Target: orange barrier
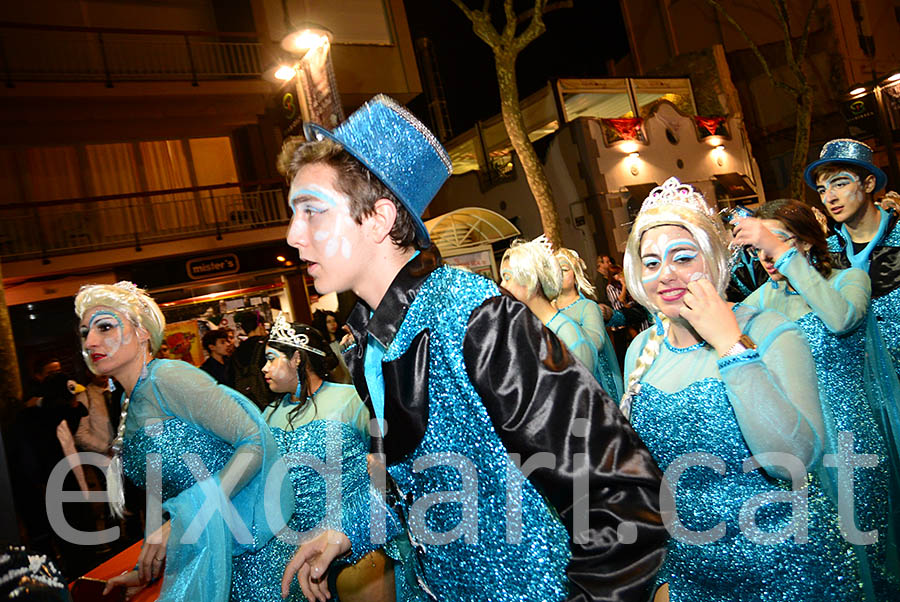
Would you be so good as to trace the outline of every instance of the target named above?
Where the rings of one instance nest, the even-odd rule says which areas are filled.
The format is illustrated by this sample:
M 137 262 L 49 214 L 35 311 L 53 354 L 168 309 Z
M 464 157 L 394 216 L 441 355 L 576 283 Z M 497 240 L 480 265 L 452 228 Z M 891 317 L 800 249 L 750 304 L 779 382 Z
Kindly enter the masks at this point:
M 74 602 L 95 602 L 124 600 L 125 588 L 118 588 L 104 598 L 100 596 L 106 581 L 133 569 L 137 562 L 143 539 L 90 571 L 75 581 L 70 587 L 72 597 Z M 152 602 L 157 599 L 162 585 L 162 579 L 141 591 L 129 600 L 129 602 Z

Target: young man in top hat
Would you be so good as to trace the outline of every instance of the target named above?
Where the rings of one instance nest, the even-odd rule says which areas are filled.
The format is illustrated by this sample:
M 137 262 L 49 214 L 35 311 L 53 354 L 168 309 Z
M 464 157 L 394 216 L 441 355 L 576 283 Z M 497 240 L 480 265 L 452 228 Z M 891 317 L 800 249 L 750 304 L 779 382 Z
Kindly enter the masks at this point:
M 827 212 L 835 222 L 836 234 L 829 237 L 828 242 L 837 268 L 855 267 L 868 271 L 872 284 L 871 309 L 895 368 L 900 372 L 900 231 L 897 214 L 876 205 L 873 194 L 885 187 L 887 178 L 883 171 L 872 163 L 872 149 L 866 145 L 853 139 L 838 139 L 827 142 L 818 158 L 805 169 L 805 179 L 808 185 L 817 191 Z
M 294 212 L 286 241 L 298 250 L 319 293 L 352 290 L 361 299 L 347 321 L 357 344 L 344 353 L 358 391 L 373 415 L 372 452 L 387 468 L 387 497 L 402 524 L 407 524 L 421 593 L 437 600 L 647 600 L 663 557 L 667 534 L 659 512 L 660 473 L 648 451 L 596 380 L 526 308 L 486 278 L 443 265 L 420 216 L 451 172 L 450 158 L 431 133 L 414 117 L 388 97 L 378 95 L 331 132 L 309 123 L 304 130 L 309 141 L 282 153 L 282 166 L 291 181 L 290 204 Z M 300 547 L 284 572 L 283 589 L 296 574 L 308 599 L 326 599 L 325 572 L 333 559 L 346 553 L 354 561 L 375 545 L 353 534 L 361 530 L 344 524 L 345 534 L 330 530 Z

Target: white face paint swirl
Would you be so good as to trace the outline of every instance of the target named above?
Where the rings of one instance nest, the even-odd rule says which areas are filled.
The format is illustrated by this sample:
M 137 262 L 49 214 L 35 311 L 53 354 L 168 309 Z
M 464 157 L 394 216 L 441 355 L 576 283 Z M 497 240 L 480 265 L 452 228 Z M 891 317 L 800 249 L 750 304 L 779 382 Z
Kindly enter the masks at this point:
M 366 243 L 366 230 L 352 217 L 351 199 L 338 189 L 337 183 L 338 173 L 332 166 L 321 163 L 313 163 L 300 168 L 292 183 L 289 197 L 293 215 L 287 237 L 287 243 L 298 249 L 300 258 L 308 263 L 307 271 L 314 280 L 316 289 L 322 294 L 334 291 L 340 292 L 352 288 L 358 279 L 365 276 L 365 261 L 359 259 L 365 255 L 361 250 Z
M 641 277 L 645 292 L 650 300 L 665 314 L 671 318 L 677 318 L 683 305 L 682 298 L 688 293 L 688 284 L 701 278 L 709 278 L 705 261 L 695 240 L 687 230 L 679 226 L 666 225 L 653 228 L 644 233 L 641 246 L 642 273 Z

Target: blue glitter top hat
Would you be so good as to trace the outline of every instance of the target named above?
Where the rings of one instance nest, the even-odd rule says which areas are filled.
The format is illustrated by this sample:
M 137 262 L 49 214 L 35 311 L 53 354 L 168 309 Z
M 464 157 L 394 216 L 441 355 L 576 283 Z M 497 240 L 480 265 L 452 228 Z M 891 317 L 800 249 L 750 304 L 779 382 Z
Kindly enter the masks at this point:
M 805 170 L 804 177 L 807 184 L 814 190 L 818 187 L 812 172 L 818 167 L 827 164 L 846 164 L 858 166 L 875 176 L 876 181 L 874 193 L 885 187 L 887 178 L 884 172 L 872 163 L 873 150 L 867 145 L 854 139 L 836 139 L 828 142 L 822 149 L 819 159 L 811 163 Z
M 304 124 L 304 132 L 308 140 L 328 138 L 339 143 L 395 194 L 414 219 L 418 239 L 425 244 L 431 240 L 420 216 L 451 173 L 452 164 L 448 154 L 431 132 L 407 110 L 392 99 L 384 95 L 378 95 L 367 102 L 331 132 L 313 123 Z

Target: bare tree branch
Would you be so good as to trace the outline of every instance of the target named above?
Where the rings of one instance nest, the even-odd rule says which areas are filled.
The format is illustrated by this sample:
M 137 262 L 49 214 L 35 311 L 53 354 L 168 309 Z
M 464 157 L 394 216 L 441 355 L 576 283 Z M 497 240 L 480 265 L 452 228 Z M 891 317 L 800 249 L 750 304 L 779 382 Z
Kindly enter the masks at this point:
M 558 0 L 546 4 L 542 14 L 546 15 L 557 10 L 574 7 L 574 0 Z M 517 23 L 520 25 L 531 18 L 535 9 L 531 9 L 528 9 L 519 14 L 517 18 Z
M 513 0 L 504 0 L 504 14 L 506 22 L 502 34 L 502 38 L 507 42 L 513 42 L 515 39 L 515 33 L 517 21 L 513 5 Z
M 770 0 L 775 11 L 783 33 L 783 41 L 786 63 L 794 75 L 798 75 L 798 67 L 796 58 L 794 54 L 792 39 L 792 34 L 790 28 L 790 18 L 787 7 L 783 0 Z M 801 81 L 801 88 L 803 82 Z
M 775 77 L 767 61 L 756 44 L 747 33 L 725 9 L 718 0 L 705 0 L 708 4 L 716 10 L 735 28 L 748 44 L 751 50 L 760 62 L 763 69 L 775 86 L 786 90 L 793 94 L 797 94 L 800 90 L 795 87 L 783 82 Z
M 543 13 L 545 5 L 545 0 L 535 0 L 535 7 L 533 12 L 531 21 L 525 31 L 516 38 L 514 42 L 514 51 L 518 53 L 544 32 L 546 28 L 543 19 Z
M 804 59 L 807 51 L 808 41 L 810 34 L 813 14 L 818 10 L 818 0 L 813 0 L 805 21 L 802 35 L 798 47 L 797 55 L 802 60 Z
M 451 0 L 465 15 L 473 23 L 473 32 L 493 50 L 501 45 L 500 35 L 499 35 L 491 22 L 490 15 L 488 11 L 473 10 L 467 7 L 462 0 Z

